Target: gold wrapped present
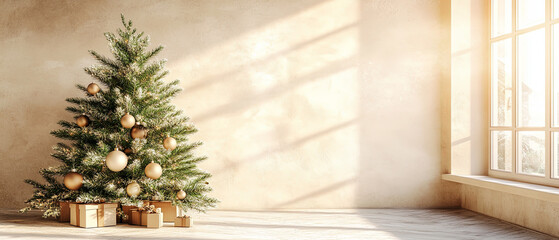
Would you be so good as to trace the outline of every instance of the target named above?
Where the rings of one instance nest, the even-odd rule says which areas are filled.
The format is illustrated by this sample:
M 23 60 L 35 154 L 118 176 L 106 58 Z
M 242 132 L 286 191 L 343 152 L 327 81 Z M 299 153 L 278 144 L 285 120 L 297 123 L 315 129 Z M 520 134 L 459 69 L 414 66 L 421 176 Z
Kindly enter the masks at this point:
M 166 222 L 171 222 L 175 221 L 175 218 L 180 215 L 180 211 L 178 207 L 173 205 L 171 201 L 151 201 L 150 204 L 155 206 L 155 208 L 161 208 L 163 215 L 163 221 Z
M 147 213 L 147 228 L 161 228 L 163 225 L 163 215 L 158 207 L 159 211 L 160 212 L 157 212 Z
M 175 218 L 175 227 L 186 227 L 188 228 L 192 226 L 193 224 L 192 218 L 189 216 L 180 216 Z
M 131 216 L 129 220 L 129 224 L 136 225 L 146 226 L 147 224 L 147 211 L 139 209 L 132 209 L 131 212 Z
M 116 226 L 116 212 L 117 204 L 113 203 L 89 204 L 84 204 L 70 203 L 70 224 L 76 226 L 87 228 L 95 227 Z

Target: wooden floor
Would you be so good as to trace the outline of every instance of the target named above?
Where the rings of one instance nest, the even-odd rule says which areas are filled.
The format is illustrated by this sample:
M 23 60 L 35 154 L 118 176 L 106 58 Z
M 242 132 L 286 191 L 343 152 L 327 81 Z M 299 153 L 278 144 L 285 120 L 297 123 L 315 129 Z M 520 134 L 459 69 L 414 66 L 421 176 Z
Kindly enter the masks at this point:
M 204 215 L 194 215 L 194 228 L 174 228 L 172 223 L 166 223 L 164 227 L 159 229 L 150 229 L 124 224 L 113 227 L 86 229 L 71 226 L 67 223 L 61 223 L 51 220 L 42 219 L 37 212 L 22 215 L 13 210 L 2 210 L 0 214 L 0 239 L 143 239 L 147 240 L 156 239 L 285 239 L 293 240 L 306 239 L 318 240 L 323 239 L 508 239 L 556 239 L 549 236 L 462 209 L 435 210 L 385 209 L 369 209 L 365 210 L 305 210 L 262 212 L 212 211 Z

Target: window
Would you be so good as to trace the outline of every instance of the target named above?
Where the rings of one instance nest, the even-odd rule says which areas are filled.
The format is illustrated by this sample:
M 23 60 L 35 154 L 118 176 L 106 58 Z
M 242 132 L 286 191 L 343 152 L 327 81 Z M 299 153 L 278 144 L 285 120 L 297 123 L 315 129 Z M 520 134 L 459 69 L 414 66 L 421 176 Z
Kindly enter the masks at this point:
M 490 125 L 489 129 L 490 151 L 489 175 L 492 176 L 549 185 L 559 186 L 559 0 L 491 0 L 490 65 Z

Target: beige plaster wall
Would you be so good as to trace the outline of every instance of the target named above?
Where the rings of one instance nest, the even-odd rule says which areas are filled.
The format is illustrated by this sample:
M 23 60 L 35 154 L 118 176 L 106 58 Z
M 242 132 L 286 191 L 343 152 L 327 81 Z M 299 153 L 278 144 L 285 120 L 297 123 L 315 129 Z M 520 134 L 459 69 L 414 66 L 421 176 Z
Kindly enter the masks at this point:
M 82 68 L 94 63 L 87 53 L 88 48 L 109 53 L 102 33 L 118 28 L 120 12 L 134 20 L 136 26 L 151 35 L 152 43 L 165 45 L 166 49 L 160 56 L 168 59 L 169 79 L 182 79 L 183 94 L 173 102 L 188 113 L 201 131 L 193 137 L 206 143 L 199 151 L 210 158 L 200 166 L 214 174 L 211 183 L 215 191 L 211 194 L 222 201 L 218 208 L 234 209 L 412 207 L 443 207 L 459 205 L 459 194 L 441 183 L 441 123 L 449 120 L 441 110 L 442 88 L 448 87 L 450 63 L 449 1 L 418 0 L 350 1 L 343 0 L 181 1 L 2 1 L 0 11 L 0 113 L 0 127 L 3 133 L 0 139 L 0 207 L 20 207 L 33 190 L 22 182 L 24 178 L 39 179 L 38 169 L 58 163 L 48 156 L 56 139 L 49 135 L 59 119 L 72 119 L 64 110 L 64 98 L 81 94 L 74 87 L 75 83 L 87 84 L 93 80 L 82 72 Z
M 452 164 L 451 169 L 453 174 L 468 174 L 487 175 L 488 144 L 488 110 L 489 46 L 488 42 L 489 36 L 489 1 L 483 0 L 454 0 L 451 5 L 451 98 L 451 132 L 451 141 L 450 145 Z

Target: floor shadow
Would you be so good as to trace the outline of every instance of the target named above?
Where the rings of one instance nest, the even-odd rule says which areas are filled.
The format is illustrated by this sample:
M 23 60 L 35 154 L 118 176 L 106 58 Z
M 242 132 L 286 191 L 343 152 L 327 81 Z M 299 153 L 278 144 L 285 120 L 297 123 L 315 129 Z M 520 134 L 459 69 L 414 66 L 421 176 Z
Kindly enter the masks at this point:
M 276 205 L 275 208 L 281 209 L 286 207 L 294 203 L 295 203 L 325 194 L 334 191 L 347 185 L 355 182 L 357 178 L 356 177 L 338 182 L 316 190 L 310 192 L 310 193 L 297 197 L 293 199 Z

